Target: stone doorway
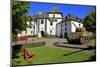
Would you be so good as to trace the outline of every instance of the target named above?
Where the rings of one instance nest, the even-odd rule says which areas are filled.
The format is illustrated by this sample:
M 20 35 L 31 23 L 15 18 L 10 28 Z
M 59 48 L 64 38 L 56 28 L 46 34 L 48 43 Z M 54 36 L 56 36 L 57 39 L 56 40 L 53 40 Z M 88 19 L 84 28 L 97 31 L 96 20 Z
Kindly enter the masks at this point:
M 41 36 L 44 36 L 44 31 L 41 31 Z

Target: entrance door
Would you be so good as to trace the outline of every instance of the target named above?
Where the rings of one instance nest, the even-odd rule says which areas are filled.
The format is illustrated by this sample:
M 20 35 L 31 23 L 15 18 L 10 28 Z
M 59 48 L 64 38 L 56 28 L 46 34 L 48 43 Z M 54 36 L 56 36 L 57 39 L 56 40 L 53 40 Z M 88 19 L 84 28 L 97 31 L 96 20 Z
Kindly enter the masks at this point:
M 66 31 L 64 34 L 65 39 L 66 38 L 67 38 L 68 35 Z
M 41 36 L 44 36 L 44 31 L 41 31 Z

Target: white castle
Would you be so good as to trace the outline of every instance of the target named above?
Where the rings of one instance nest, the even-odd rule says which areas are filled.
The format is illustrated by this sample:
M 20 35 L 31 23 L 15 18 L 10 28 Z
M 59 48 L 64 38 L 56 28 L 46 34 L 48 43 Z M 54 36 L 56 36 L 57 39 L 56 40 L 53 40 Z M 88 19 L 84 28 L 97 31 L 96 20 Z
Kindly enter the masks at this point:
M 63 14 L 60 12 L 59 11 L 57 8 L 54 8 L 51 12 L 45 13 L 39 12 L 39 14 L 38 15 L 34 15 L 33 18 L 34 19 L 30 22 L 28 21 L 26 22 L 29 27 L 25 28 L 27 29 L 18 34 L 18 37 L 25 36 L 34 35 L 38 35 L 40 37 L 44 36 L 46 34 L 50 35 L 54 35 L 60 37 L 60 36 L 65 37 L 65 33 L 68 33 L 75 32 L 76 28 L 76 26 L 79 27 L 83 27 L 83 25 L 84 24 L 80 23 L 80 19 L 77 17 L 71 14 L 69 14 L 64 20 Z

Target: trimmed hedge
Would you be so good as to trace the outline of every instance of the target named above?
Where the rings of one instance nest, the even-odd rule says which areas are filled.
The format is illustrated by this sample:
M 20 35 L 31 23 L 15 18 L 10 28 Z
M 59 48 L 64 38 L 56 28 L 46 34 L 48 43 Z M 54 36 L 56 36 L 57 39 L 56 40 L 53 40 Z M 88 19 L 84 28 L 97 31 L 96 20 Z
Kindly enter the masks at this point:
M 36 42 L 36 43 L 24 44 L 23 43 L 22 47 L 27 48 L 35 47 L 42 46 L 43 46 L 47 43 L 43 42 Z
M 19 47 L 22 48 L 29 48 L 34 47 L 43 46 L 47 44 L 44 42 L 37 42 L 35 43 L 31 43 L 21 44 L 17 44 L 12 47 L 19 48 Z

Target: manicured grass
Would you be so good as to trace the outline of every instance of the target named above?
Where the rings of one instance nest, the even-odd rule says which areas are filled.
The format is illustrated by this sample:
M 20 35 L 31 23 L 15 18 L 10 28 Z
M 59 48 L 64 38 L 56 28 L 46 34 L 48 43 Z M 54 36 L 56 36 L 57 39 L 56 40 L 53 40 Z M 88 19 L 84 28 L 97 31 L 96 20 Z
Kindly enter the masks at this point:
M 34 64 L 42 64 L 51 63 L 55 63 L 70 62 L 75 62 L 82 61 L 86 61 L 90 59 L 91 59 L 92 55 L 93 56 L 95 55 L 92 53 L 87 52 L 83 50 L 84 51 L 78 51 L 72 50 L 65 48 L 50 47 L 48 46 L 49 47 L 45 46 L 40 46 L 40 47 L 26 48 L 28 51 L 32 51 L 35 55 L 33 60 L 30 60 L 30 63 L 27 63 L 24 59 L 22 55 L 22 52 L 20 52 L 16 55 L 20 57 L 17 59 L 13 59 L 12 61 L 14 65 L 19 65 Z

